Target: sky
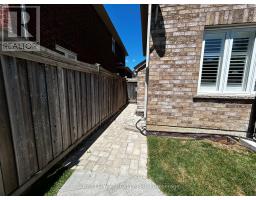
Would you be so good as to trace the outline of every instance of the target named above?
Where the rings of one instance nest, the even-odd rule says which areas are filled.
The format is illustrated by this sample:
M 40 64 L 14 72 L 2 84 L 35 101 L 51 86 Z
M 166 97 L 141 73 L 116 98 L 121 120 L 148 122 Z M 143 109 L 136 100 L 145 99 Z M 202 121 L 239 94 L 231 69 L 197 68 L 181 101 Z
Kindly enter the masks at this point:
M 132 71 L 134 67 L 135 66 L 143 60 L 146 58 L 143 56 L 142 45 L 141 23 L 140 12 L 140 8 L 139 4 L 137 5 L 125 4 L 127 5 L 121 4 L 123 5 L 115 4 L 105 4 L 104 6 L 109 16 L 119 35 L 127 50 L 128 54 L 126 58 L 126 66 L 128 66 Z

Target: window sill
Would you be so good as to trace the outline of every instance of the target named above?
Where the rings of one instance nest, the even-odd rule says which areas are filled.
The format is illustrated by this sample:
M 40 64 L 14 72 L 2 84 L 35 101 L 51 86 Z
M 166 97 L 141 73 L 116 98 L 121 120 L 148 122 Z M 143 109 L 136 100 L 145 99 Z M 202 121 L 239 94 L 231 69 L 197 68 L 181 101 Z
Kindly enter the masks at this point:
M 193 101 L 196 102 L 207 102 L 224 103 L 233 103 L 252 104 L 256 98 L 255 95 L 249 95 L 243 94 L 245 95 L 237 94 L 227 94 L 223 95 L 219 94 L 199 94 L 195 96 L 194 95 Z
M 243 94 L 198 94 L 193 98 L 198 98 L 213 99 L 213 98 L 216 99 L 255 99 L 255 95 Z

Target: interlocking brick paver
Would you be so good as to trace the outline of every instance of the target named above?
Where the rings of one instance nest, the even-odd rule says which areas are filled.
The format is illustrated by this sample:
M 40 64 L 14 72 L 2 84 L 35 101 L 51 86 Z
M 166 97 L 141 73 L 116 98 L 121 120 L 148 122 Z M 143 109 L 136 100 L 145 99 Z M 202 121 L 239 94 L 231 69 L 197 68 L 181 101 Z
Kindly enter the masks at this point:
M 59 192 L 58 195 L 162 195 L 159 189 L 151 181 L 147 179 L 147 144 L 146 137 L 140 134 L 140 133 L 135 127 L 135 123 L 141 118 L 135 115 L 136 108 L 136 104 L 129 104 L 125 110 L 121 113 L 80 158 L 78 163 L 73 168 L 75 171 L 68 181 L 64 185 Z M 137 184 L 141 184 L 142 189 L 137 190 L 132 187 Z M 83 178 L 79 177 L 79 182 L 78 180 L 77 170 Z M 116 184 L 124 184 L 123 189 Z M 151 187 L 144 187 L 144 183 Z M 127 188 L 131 188 L 131 190 L 127 190 Z M 71 183 L 69 182 L 78 182 L 76 183 Z M 98 185 L 100 184 L 106 184 L 104 185 Z M 67 187 L 71 185 L 73 187 Z

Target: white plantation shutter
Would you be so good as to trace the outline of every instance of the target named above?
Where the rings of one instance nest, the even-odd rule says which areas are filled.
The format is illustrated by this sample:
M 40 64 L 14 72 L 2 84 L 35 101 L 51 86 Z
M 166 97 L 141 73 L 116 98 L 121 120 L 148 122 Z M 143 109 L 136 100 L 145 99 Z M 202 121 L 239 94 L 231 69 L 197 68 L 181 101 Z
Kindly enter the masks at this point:
M 220 56 L 216 56 L 206 55 L 204 56 L 203 65 L 202 74 L 202 78 L 201 82 L 202 86 L 211 86 L 216 87 L 216 86 L 218 71 L 220 64 Z
M 246 88 L 247 79 L 248 75 L 248 66 L 250 62 L 249 60 L 250 46 L 251 37 L 249 32 L 245 33 L 240 32 L 233 35 L 232 39 L 233 39 L 230 59 L 228 73 L 227 82 L 227 86 L 226 90 L 229 91 L 244 91 Z
M 241 94 L 250 93 L 256 90 L 256 49 L 255 38 L 256 28 L 247 28 L 249 29 L 244 28 L 228 29 L 212 30 L 208 30 L 205 32 L 203 44 L 203 50 L 201 60 L 201 64 L 199 88 L 199 92 L 208 93 L 237 93 Z
M 204 48 L 204 52 L 202 68 L 201 81 L 201 88 L 207 90 L 214 90 L 216 91 L 218 87 L 219 74 L 222 61 L 223 50 L 225 35 L 223 34 L 209 34 L 205 36 Z

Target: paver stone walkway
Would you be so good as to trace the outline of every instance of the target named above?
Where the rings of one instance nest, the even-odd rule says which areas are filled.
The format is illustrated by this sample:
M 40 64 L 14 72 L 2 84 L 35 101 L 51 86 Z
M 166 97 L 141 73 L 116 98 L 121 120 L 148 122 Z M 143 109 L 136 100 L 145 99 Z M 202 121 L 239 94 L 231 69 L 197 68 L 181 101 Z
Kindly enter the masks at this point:
M 75 171 L 63 186 L 57 195 L 164 195 L 152 181 L 147 178 L 147 141 L 145 136 L 144 136 L 136 129 L 135 124 L 141 117 L 135 115 L 136 108 L 136 104 L 129 104 L 122 112 L 107 128 L 93 144 L 82 154 L 74 167 Z

